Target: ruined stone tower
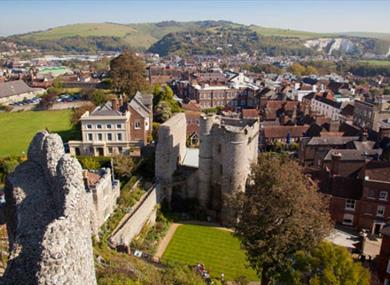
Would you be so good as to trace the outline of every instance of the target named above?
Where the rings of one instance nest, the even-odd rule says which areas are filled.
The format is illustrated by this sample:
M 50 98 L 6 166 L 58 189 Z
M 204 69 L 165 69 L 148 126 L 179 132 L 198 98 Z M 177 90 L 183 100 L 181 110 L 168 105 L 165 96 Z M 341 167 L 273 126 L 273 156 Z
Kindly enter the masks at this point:
M 245 191 L 246 181 L 250 172 L 251 164 L 256 163 L 257 161 L 259 124 L 257 120 L 245 120 L 226 118 L 214 115 L 203 115 L 200 121 L 200 136 L 199 165 L 198 180 L 199 178 L 198 198 L 201 205 L 205 208 L 214 211 L 218 219 L 225 223 L 229 223 L 230 210 L 226 203 L 226 197 L 238 191 Z
M 12 175 L 8 177 L 5 188 L 6 202 L 5 212 L 9 236 L 10 252 L 10 258 L 1 284 L 81 284 L 92 285 L 96 283 L 91 236 L 90 217 L 90 209 L 87 194 L 84 187 L 81 167 L 77 160 L 65 154 L 62 141 L 58 135 L 45 132 L 38 132 L 29 146 L 28 160 L 19 165 Z

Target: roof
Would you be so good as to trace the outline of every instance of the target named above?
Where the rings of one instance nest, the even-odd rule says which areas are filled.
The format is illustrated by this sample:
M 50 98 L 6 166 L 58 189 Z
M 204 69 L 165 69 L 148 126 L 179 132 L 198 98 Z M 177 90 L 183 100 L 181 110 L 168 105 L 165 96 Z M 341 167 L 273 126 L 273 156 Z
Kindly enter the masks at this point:
M 99 106 L 94 109 L 90 114 L 90 116 L 123 116 L 123 114 L 121 112 L 113 110 L 112 107 L 112 105 L 110 101 L 107 101 L 103 106 Z
M 347 149 L 330 149 L 324 159 L 324 161 L 331 161 L 332 159 L 332 155 L 336 153 L 340 153 L 341 155 L 341 161 L 363 161 L 367 159 L 371 159 L 376 155 L 380 155 L 382 151 L 378 150 L 372 150 L 368 152 L 362 151 L 363 150 Z
M 316 96 L 314 99 L 330 106 L 335 107 L 333 108 L 339 109 L 341 108 L 342 104 L 341 102 L 337 102 L 329 99 L 322 96 Z
M 341 110 L 340 114 L 347 117 L 352 116 L 353 116 L 354 110 L 354 106 L 352 104 L 348 104 Z
M 199 149 L 195 148 L 187 148 L 186 151 L 184 158 L 181 164 L 184 166 L 192 167 L 194 168 L 198 168 L 199 166 Z
M 87 172 L 87 176 L 88 184 L 90 185 L 94 185 L 100 180 L 101 176 L 95 173 L 89 171 Z
M 258 113 L 257 109 L 242 109 L 242 116 L 245 118 L 255 118 L 259 117 L 259 113 Z
M 190 111 L 201 111 L 201 106 L 196 101 L 192 100 L 190 101 L 186 104 L 182 104 L 182 108 L 187 111 L 187 110 Z
M 366 164 L 365 171 L 365 176 L 369 178 L 370 180 L 374 180 L 390 182 L 390 162 L 386 161 L 376 161 L 372 160 L 374 161 L 370 161 Z
M 138 113 L 144 118 L 149 118 L 150 114 L 150 110 L 145 106 L 145 102 L 149 102 L 149 98 L 145 97 L 139 92 L 137 92 L 135 96 L 132 99 L 129 104 L 130 107 Z
M 344 145 L 348 143 L 353 141 L 358 140 L 358 137 L 315 137 L 311 138 L 307 145 Z
M 1 83 L 0 84 L 0 98 L 3 98 L 17 95 L 25 93 L 34 92 L 35 90 L 27 85 L 23 80 L 15 80 L 17 81 L 12 81 Z
M 310 93 L 302 97 L 302 99 L 310 100 L 314 98 L 315 94 L 313 91 L 312 93 Z
M 308 125 L 303 125 L 305 126 L 264 126 L 264 132 L 265 138 L 284 138 L 288 136 L 289 133 L 291 137 L 303 137 L 305 132 L 306 132 L 309 127 Z

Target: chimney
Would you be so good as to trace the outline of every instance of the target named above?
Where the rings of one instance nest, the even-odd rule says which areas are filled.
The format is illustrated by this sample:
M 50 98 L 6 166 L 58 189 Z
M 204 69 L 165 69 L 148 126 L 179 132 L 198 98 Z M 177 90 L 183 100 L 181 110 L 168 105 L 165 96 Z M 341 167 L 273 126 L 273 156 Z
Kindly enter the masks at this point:
M 363 130 L 361 134 L 360 133 L 359 141 L 364 142 L 366 142 L 368 138 L 368 135 L 367 130 Z
M 118 102 L 117 98 L 115 98 L 111 100 L 112 105 L 112 109 L 116 111 L 120 110 L 119 109 Z
M 340 123 L 338 120 L 333 120 L 330 122 L 329 131 L 330 132 L 337 132 L 339 131 Z
M 286 121 L 286 116 L 284 112 L 280 115 L 280 125 L 285 125 Z
M 332 176 L 336 176 L 340 174 L 340 161 L 342 157 L 342 154 L 339 152 L 333 152 L 331 156 L 331 174 Z

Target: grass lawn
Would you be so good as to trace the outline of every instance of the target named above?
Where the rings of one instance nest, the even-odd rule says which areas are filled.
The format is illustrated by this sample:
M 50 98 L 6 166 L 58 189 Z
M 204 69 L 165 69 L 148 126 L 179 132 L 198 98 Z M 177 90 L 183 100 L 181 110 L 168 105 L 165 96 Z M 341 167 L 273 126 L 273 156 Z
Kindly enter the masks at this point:
M 162 258 L 162 262 L 176 262 L 190 265 L 194 265 L 198 263 L 203 263 L 213 278 L 220 278 L 222 272 L 225 274 L 225 280 L 233 280 L 240 276 L 246 276 L 249 280 L 254 281 L 258 280 L 254 270 L 246 266 L 247 263 L 244 251 L 240 249 L 240 244 L 238 239 L 234 237 L 231 232 L 210 227 L 194 225 L 180 225 L 177 229 Z
M 36 111 L 5 113 L 0 113 L 0 156 L 21 155 L 23 151 L 26 152 L 29 144 L 37 131 L 47 129 L 51 132 L 57 132 L 66 141 L 78 135 L 77 131 L 72 130 L 69 120 L 71 114 L 71 110 L 62 110 L 58 111 Z
M 390 61 L 388 60 L 358 60 L 357 62 L 361 64 L 365 64 L 375 66 L 379 66 L 390 67 Z

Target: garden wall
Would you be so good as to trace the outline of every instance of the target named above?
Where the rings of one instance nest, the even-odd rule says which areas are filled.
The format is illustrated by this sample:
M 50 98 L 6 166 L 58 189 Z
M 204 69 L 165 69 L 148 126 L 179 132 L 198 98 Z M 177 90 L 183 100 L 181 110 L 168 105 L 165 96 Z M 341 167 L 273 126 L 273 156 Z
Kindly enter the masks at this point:
M 135 204 L 133 208 L 122 220 L 118 227 L 114 231 L 109 240 L 111 246 L 116 248 L 119 246 L 128 246 L 134 237 L 138 235 L 141 231 L 143 227 L 146 223 L 155 223 L 156 217 L 157 203 L 159 203 L 159 197 L 157 189 L 154 184 L 141 198 L 140 201 Z

